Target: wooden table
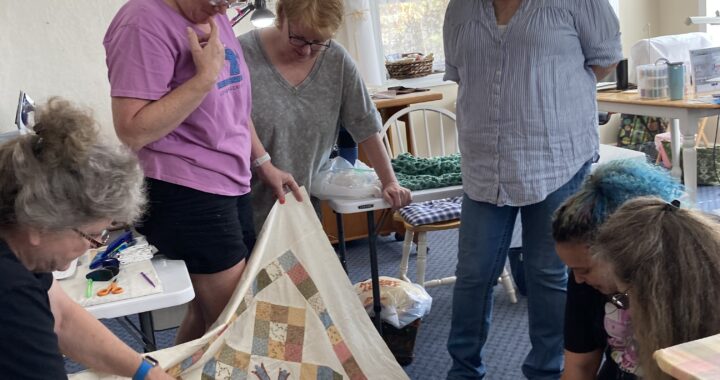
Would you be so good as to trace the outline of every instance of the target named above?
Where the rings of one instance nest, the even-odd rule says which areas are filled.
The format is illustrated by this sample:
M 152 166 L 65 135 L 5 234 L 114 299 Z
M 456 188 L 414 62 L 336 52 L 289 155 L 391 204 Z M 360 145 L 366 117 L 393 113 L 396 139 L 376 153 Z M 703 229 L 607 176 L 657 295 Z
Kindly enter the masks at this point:
M 400 95 L 392 99 L 374 99 L 373 101 L 378 110 L 382 112 L 385 110 L 396 109 L 388 117 L 402 108 L 412 104 L 431 101 L 440 100 L 443 98 L 442 93 L 434 91 L 424 91 L 422 92 L 416 92 L 408 94 Z
M 322 225 L 330 241 L 334 243 L 340 242 L 338 238 L 340 234 L 344 235 L 346 241 L 354 240 L 364 238 L 368 236 L 368 230 L 364 219 L 361 214 L 353 215 L 346 215 L 344 224 L 344 231 L 339 231 L 338 226 L 343 227 L 338 222 L 339 218 L 342 218 L 342 214 L 337 214 L 337 217 L 333 217 L 334 212 L 326 200 L 321 202 L 322 216 Z M 443 94 L 435 91 L 423 91 L 398 96 L 392 99 L 374 99 L 373 101 L 381 116 L 383 123 L 391 116 L 403 108 L 413 104 L 443 99 Z M 383 235 L 397 232 L 404 233 L 402 226 L 395 226 L 391 218 L 383 218 L 388 222 L 378 227 L 379 233 Z M 400 119 L 405 122 L 407 136 L 410 137 L 412 132 L 408 118 Z M 358 158 L 364 163 L 369 164 L 368 160 L 361 148 L 358 153 Z M 383 216 L 381 212 L 376 215 L 376 222 L 379 222 Z
M 720 334 L 684 343 L 667 348 L 655 351 L 653 355 L 661 370 L 676 379 L 683 380 L 715 380 L 720 378 Z
M 665 99 L 657 100 L 651 100 L 641 99 L 637 91 L 627 91 L 623 92 L 598 92 L 597 97 L 598 107 L 600 111 L 652 116 L 669 118 L 673 120 L 671 131 L 672 169 L 671 174 L 677 178 L 682 177 L 692 205 L 696 205 L 697 185 L 697 152 L 695 148 L 695 136 L 697 132 L 699 120 L 705 117 L 720 115 L 720 105 L 714 104 L 702 103 L 693 98 L 675 101 Z M 681 152 L 684 165 L 684 176 L 680 164 L 680 156 Z M 679 136 L 683 136 L 682 147 L 679 141 Z

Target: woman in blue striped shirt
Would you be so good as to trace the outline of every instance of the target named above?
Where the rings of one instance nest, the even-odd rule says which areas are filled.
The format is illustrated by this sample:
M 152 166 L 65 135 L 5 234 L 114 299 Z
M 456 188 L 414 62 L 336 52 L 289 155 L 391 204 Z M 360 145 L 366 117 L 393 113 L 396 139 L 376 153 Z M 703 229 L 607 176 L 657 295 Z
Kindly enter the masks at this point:
M 523 225 L 523 246 L 528 302 L 531 349 L 521 369 L 528 379 L 558 379 L 562 374 L 563 342 L 563 319 L 567 271 L 556 253 L 551 233 L 551 216 L 555 209 L 579 187 L 598 151 L 597 112 L 595 93 L 596 81 L 608 74 L 622 57 L 618 20 L 607 0 L 451 0 L 445 17 L 444 38 L 446 61 L 445 79 L 458 82 L 457 110 L 464 192 L 451 329 L 447 347 L 454 361 L 447 378 L 480 379 L 487 373 L 480 354 L 489 330 L 493 287 L 504 265 L 515 219 L 520 211 Z

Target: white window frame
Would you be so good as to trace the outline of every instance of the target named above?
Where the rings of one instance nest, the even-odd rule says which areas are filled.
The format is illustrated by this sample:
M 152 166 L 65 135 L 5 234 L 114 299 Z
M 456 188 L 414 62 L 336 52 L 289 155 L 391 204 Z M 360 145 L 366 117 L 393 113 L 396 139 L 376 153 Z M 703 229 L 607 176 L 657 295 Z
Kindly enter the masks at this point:
M 409 87 L 432 87 L 451 83 L 453 82 L 443 80 L 444 73 L 434 73 L 424 77 L 400 80 L 383 78 L 383 86 L 403 85 Z M 372 34 L 375 42 L 376 54 L 378 58 L 377 65 L 381 73 L 386 73 L 384 62 L 385 58 L 382 42 L 381 31 L 379 19 L 379 5 L 377 1 L 370 0 L 370 10 L 372 22 Z M 620 13 L 619 0 L 608 0 L 615 11 L 618 18 L 620 17 Z M 704 4 L 706 0 L 698 0 L 704 5 L 699 9 L 705 9 Z
M 698 4 L 699 16 L 701 15 L 712 16 L 714 15 L 715 11 L 720 10 L 720 3 L 718 9 L 709 9 L 708 1 L 706 0 L 698 0 Z M 699 28 L 701 32 L 709 32 L 708 24 L 701 24 L 700 23 Z M 690 15 L 693 16 L 695 15 Z
M 454 83 L 452 82 L 443 80 L 444 73 L 434 73 L 424 77 L 398 80 L 399 79 L 390 79 L 384 78 L 383 86 L 391 86 L 402 85 L 408 87 L 431 87 Z M 381 73 L 386 73 L 385 62 L 385 57 L 382 42 L 378 1 L 372 0 L 370 2 L 370 9 L 373 29 L 372 32 L 375 43 L 375 47 L 377 51 L 378 62 L 377 63 Z

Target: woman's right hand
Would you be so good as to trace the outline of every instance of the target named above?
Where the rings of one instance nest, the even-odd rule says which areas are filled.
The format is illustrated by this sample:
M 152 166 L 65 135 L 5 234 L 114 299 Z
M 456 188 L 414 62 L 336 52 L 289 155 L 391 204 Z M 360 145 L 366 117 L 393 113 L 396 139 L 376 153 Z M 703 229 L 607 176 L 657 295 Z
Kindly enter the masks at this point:
M 281 170 L 276 167 L 270 162 L 267 162 L 256 168 L 256 172 L 261 181 L 272 190 L 281 205 L 285 203 L 285 193 L 286 189 L 291 191 L 298 202 L 304 201 L 298 185 L 291 174 Z
M 199 38 L 193 29 L 188 26 L 187 33 L 191 52 L 196 69 L 196 77 L 202 80 L 202 83 L 206 85 L 209 91 L 215 84 L 225 63 L 225 48 L 220 40 L 218 28 L 213 18 L 209 18 L 209 24 L 211 29 L 208 38 Z

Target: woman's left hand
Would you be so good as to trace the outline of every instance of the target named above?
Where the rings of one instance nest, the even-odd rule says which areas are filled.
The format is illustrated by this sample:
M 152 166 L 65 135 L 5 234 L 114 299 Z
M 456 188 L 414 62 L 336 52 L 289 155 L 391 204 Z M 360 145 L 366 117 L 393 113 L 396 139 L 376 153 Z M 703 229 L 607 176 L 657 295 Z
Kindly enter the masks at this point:
M 383 187 L 382 195 L 385 201 L 390 204 L 392 209 L 398 209 L 406 206 L 411 203 L 412 199 L 412 195 L 409 189 L 400 186 L 398 182 L 393 181 Z
M 256 172 L 261 180 L 269 187 L 270 187 L 281 204 L 285 203 L 286 188 L 293 192 L 295 198 L 298 202 L 302 202 L 303 198 L 298 185 L 291 174 L 281 170 L 276 167 L 270 162 L 267 162 L 256 168 Z

